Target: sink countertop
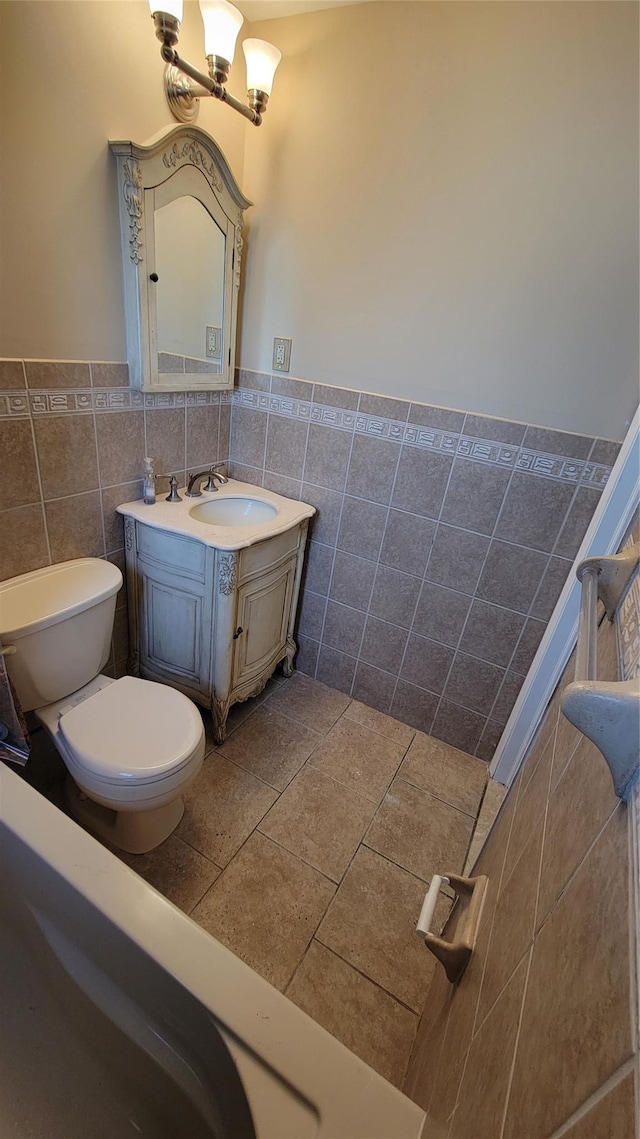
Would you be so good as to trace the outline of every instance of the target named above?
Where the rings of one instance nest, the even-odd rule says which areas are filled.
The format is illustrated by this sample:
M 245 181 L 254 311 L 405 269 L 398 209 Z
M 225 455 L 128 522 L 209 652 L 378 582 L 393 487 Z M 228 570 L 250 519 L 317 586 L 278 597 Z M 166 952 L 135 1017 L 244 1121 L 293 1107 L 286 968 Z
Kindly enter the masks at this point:
M 224 550 L 238 550 L 284 532 L 304 519 L 312 517 L 316 510 L 312 505 L 285 497 L 266 489 L 231 479 L 216 492 L 203 492 L 201 496 L 194 498 L 183 497 L 180 503 L 170 503 L 166 501 L 165 494 L 161 494 L 155 504 L 148 505 L 139 500 L 117 506 L 117 512 L 157 529 L 196 539 L 205 545 Z M 238 497 L 247 497 L 273 504 L 278 512 L 274 517 L 262 522 L 249 522 L 245 525 L 221 526 L 195 521 L 188 512 L 196 506 L 206 502 Z M 184 496 L 186 488 L 180 488 L 179 493 Z

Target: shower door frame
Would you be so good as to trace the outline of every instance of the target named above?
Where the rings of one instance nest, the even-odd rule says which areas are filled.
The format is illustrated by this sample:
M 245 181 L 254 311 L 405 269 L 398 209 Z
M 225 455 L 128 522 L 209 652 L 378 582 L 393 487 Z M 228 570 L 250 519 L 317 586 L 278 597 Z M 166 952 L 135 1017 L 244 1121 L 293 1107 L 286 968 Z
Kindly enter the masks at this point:
M 491 778 L 509 787 L 518 772 L 545 710 L 575 646 L 577 637 L 581 587 L 575 575 L 575 566 L 587 556 L 603 556 L 617 552 L 637 508 L 640 491 L 640 408 L 637 408 L 619 454 L 559 598 L 539 647 L 505 728 L 490 766 Z

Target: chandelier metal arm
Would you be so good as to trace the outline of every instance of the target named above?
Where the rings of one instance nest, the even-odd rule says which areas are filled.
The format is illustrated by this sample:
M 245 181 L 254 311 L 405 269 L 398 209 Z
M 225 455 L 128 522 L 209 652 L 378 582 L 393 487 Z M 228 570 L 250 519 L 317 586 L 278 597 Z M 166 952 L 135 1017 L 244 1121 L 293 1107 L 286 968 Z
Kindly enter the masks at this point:
M 221 84 L 209 76 L 201 72 L 187 61 L 181 58 L 178 53 L 171 45 L 164 43 L 161 49 L 162 58 L 198 84 L 202 91 L 194 90 L 190 93 L 196 98 L 205 93 L 210 95 L 232 107 L 256 126 L 260 126 L 262 122 L 262 114 L 252 107 L 244 104 L 234 96 Z

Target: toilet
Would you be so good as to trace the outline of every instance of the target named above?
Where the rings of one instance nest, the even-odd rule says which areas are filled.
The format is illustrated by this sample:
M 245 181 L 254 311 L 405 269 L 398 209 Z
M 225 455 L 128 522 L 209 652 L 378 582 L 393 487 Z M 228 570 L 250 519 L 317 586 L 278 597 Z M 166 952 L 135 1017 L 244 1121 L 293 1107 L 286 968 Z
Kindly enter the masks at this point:
M 205 747 L 204 727 L 198 709 L 186 696 L 169 686 L 129 676 L 114 680 L 100 672 L 108 660 L 117 594 L 123 582 L 120 570 L 107 560 L 84 558 L 45 567 L 0 583 L 0 635 L 7 669 L 24 712 L 33 711 L 52 739 L 67 768 L 66 797 L 71 814 L 88 829 L 121 850 L 136 854 L 148 852 L 165 840 L 179 823 L 184 811 L 183 796 L 201 769 Z

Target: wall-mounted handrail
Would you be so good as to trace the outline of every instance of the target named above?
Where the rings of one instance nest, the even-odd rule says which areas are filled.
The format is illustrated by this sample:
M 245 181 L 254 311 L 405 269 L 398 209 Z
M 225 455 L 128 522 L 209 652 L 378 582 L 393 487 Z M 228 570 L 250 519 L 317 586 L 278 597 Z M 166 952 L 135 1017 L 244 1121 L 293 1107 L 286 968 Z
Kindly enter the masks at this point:
M 575 680 L 587 680 L 594 679 L 597 675 L 597 650 L 598 628 L 597 616 L 598 594 L 598 569 L 591 565 L 586 565 L 582 577 L 577 573 L 582 584 L 580 605 L 579 626 L 576 654 Z
M 640 542 L 615 555 L 599 558 L 587 558 L 578 565 L 576 574 L 582 585 L 575 679 L 563 692 L 561 704 L 563 714 L 600 749 L 610 768 L 616 795 L 626 799 L 640 771 L 640 677 L 612 682 L 597 680 L 598 599 L 603 602 L 607 618 L 612 621 L 640 565 Z

